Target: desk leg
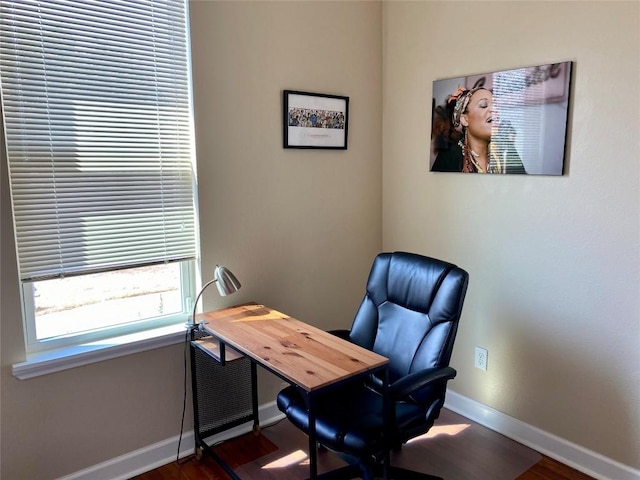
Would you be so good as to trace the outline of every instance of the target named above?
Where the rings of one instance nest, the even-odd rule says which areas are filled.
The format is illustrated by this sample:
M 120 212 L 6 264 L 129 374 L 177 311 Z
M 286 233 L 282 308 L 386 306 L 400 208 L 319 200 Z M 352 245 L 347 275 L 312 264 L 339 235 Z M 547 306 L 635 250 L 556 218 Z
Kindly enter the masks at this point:
M 310 480 L 317 480 L 318 475 L 317 472 L 317 446 L 316 429 L 315 406 L 313 395 L 309 395 L 308 402 L 308 416 L 309 426 L 308 430 L 309 450 Z
M 389 439 L 388 431 L 392 415 L 389 391 L 389 375 L 388 368 L 384 368 L 383 397 L 383 418 L 385 427 L 385 437 Z M 388 480 L 390 472 L 390 449 L 386 447 L 383 460 L 383 480 Z
M 234 480 L 241 480 L 240 478 L 229 465 L 208 446 L 209 445 L 204 444 L 203 450 L 205 451 L 207 455 L 211 456 L 218 465 L 226 472 L 228 476 Z
M 257 435 L 260 431 L 259 416 L 259 410 L 257 388 L 257 368 L 256 364 L 252 359 L 251 364 L 251 374 L 252 396 L 253 422 L 253 432 Z

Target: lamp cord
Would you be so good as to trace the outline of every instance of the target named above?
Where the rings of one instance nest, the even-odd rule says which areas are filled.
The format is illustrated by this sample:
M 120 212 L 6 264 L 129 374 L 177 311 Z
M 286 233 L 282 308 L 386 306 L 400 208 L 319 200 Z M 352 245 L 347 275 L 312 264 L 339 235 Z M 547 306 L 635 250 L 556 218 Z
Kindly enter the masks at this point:
M 184 351 L 184 361 L 183 400 L 183 405 L 181 423 L 177 452 L 176 457 L 176 462 L 180 464 L 179 460 L 181 443 L 183 435 L 186 409 L 187 391 L 187 356 L 189 340 L 189 335 L 193 328 L 198 328 L 195 319 L 198 301 L 208 286 L 218 281 L 218 279 L 214 278 L 205 284 L 200 290 L 194 302 L 191 319 L 191 323 L 187 325 L 185 336 Z
M 191 319 L 191 325 L 195 327 L 196 323 L 195 319 L 198 301 L 201 297 L 204 292 L 207 288 L 209 286 L 213 283 L 217 282 L 219 280 L 215 278 L 208 282 L 202 287 L 200 291 L 196 297 L 193 308 Z
M 187 328 L 186 330 L 184 348 L 184 380 L 183 387 L 184 391 L 183 398 L 183 404 L 181 424 L 179 439 L 177 450 L 176 458 L 176 462 L 179 466 L 181 464 L 179 459 L 180 457 L 180 450 L 183 434 L 185 415 L 186 410 L 187 390 L 187 351 L 189 336 L 191 329 Z

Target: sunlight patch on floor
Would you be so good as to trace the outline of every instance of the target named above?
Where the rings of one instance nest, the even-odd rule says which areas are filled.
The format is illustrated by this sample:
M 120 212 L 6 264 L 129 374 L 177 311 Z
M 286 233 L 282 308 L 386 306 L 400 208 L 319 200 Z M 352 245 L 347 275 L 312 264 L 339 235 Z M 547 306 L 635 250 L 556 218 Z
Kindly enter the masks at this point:
M 261 467 L 262 469 L 271 470 L 286 468 L 294 465 L 309 466 L 309 461 L 307 453 L 302 450 L 296 450 L 277 459 Z M 464 424 L 456 424 L 436 426 L 433 427 L 426 433 L 410 440 L 406 443 L 409 444 L 436 437 L 442 435 L 454 436 L 470 427 L 472 425 L 462 423 Z
M 308 465 L 309 462 L 307 454 L 301 450 L 297 450 L 274 461 L 267 464 L 262 467 L 264 469 L 273 469 L 286 468 L 292 465 Z
M 413 438 L 406 443 L 408 444 L 435 437 L 442 435 L 454 436 L 465 430 L 470 427 L 470 424 L 453 424 L 451 425 L 433 426 L 428 432 L 420 436 Z

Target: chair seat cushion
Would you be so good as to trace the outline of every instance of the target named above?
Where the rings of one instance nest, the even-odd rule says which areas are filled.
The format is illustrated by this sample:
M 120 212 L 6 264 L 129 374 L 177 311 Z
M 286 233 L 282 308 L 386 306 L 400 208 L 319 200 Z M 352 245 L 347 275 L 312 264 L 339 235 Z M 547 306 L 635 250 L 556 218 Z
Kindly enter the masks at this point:
M 382 411 L 382 397 L 367 387 L 361 382 L 354 383 L 315 397 L 316 425 L 317 441 L 330 449 L 358 456 L 370 452 L 380 452 L 387 448 L 397 446 L 406 440 L 399 436 L 399 431 L 427 430 L 434 421 L 428 422 L 424 414 L 424 408 L 410 403 L 400 402 L 395 403 L 396 424 L 385 438 Z M 309 428 L 307 404 L 299 391 L 294 387 L 287 387 L 278 394 L 277 401 L 278 407 L 296 427 L 307 433 Z

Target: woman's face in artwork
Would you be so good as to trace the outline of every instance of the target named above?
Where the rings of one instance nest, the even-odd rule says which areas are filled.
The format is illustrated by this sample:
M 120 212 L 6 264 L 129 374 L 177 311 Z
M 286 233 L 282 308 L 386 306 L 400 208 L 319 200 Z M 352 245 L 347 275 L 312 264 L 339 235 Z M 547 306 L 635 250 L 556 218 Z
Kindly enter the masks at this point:
M 460 120 L 461 124 L 467 129 L 467 133 L 471 136 L 489 142 L 491 139 L 492 127 L 497 127 L 498 120 L 497 115 L 494 109 L 493 96 L 489 90 L 480 89 L 473 93 L 470 99 L 465 112 L 461 115 Z

